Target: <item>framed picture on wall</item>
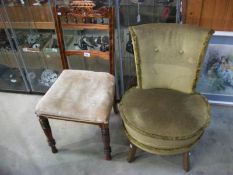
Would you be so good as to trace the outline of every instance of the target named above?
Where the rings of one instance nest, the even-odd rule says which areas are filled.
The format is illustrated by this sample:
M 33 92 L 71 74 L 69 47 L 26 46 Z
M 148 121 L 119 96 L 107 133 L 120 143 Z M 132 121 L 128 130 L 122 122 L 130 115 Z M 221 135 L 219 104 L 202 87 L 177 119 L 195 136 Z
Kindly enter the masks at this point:
M 199 79 L 197 86 L 197 91 L 201 93 L 207 97 L 210 102 L 215 103 L 225 104 L 229 104 L 233 105 L 233 40 L 231 45 L 231 42 L 227 42 L 222 38 L 217 37 L 217 38 L 212 39 L 208 47 L 204 62 L 202 66 L 202 67 Z

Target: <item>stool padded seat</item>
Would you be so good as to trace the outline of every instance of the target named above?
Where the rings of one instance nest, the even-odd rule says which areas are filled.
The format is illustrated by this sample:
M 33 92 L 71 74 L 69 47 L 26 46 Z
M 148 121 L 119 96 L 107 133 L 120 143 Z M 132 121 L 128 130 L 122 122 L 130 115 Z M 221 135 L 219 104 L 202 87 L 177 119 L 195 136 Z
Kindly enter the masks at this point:
M 103 72 L 99 72 L 76 70 L 64 70 L 56 81 L 42 98 L 39 102 L 36 107 L 36 114 L 39 116 L 45 116 L 43 117 L 81 122 L 94 123 L 108 123 L 109 117 L 111 110 L 113 102 L 114 96 L 114 91 L 115 87 L 114 78 L 111 74 Z

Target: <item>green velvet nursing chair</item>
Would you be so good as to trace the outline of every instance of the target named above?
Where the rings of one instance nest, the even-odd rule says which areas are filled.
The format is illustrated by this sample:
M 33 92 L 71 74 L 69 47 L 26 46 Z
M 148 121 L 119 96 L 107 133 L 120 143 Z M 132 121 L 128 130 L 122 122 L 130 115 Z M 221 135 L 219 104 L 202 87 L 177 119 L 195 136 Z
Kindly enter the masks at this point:
M 210 121 L 210 110 L 208 102 L 204 97 L 195 91 L 195 87 L 199 73 L 200 68 L 208 43 L 213 31 L 195 26 L 175 24 L 147 24 L 143 25 L 135 26 L 129 28 L 131 34 L 133 43 L 137 78 L 137 86 L 130 89 L 124 94 L 120 104 L 120 113 L 123 121 L 125 132 L 130 142 L 128 157 L 129 162 L 133 161 L 137 147 L 148 152 L 160 155 L 166 155 L 183 154 L 183 167 L 185 171 L 189 171 L 189 152 L 202 136 Z

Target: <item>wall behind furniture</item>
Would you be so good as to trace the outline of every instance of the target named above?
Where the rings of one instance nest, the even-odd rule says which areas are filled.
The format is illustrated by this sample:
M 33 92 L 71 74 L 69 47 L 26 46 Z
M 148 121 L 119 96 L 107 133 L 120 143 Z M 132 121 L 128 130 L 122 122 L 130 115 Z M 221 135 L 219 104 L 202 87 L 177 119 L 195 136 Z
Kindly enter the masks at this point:
M 223 31 L 233 31 L 233 0 L 182 0 L 183 4 L 183 12 L 184 20 L 183 18 L 184 23 L 197 25 L 214 29 L 214 30 Z

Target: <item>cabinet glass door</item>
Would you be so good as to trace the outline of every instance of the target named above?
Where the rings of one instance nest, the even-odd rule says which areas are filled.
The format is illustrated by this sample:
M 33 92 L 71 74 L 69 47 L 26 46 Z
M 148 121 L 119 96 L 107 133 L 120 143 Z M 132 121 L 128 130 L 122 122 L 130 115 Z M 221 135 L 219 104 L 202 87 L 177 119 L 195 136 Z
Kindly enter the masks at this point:
M 116 57 L 116 67 L 118 78 L 120 78 L 120 90 L 122 96 L 123 92 L 136 84 L 136 77 L 134 59 L 133 48 L 129 32 L 128 27 L 142 24 L 151 23 L 174 23 L 179 22 L 179 7 L 179 0 L 115 0 L 116 14 L 116 21 L 117 29 L 116 33 L 117 43 L 115 47 L 116 53 L 115 51 Z
M 14 38 L 12 31 L 10 30 L 10 26 L 6 12 L 4 6 L 4 2 L 2 1 L 0 8 L 0 90 L 5 91 L 30 92 L 30 87 L 26 79 L 26 76 L 25 71 L 23 68 L 22 63 L 18 56 L 19 54 Z
M 26 91 L 30 91 L 25 75 L 25 71 L 21 68 L 21 64 L 20 61 L 17 56 L 18 54 L 14 42 L 11 37 L 10 32 L 6 29 L 0 29 L 0 90 L 7 91 L 20 91 L 24 92 Z
M 42 93 L 46 92 L 49 88 L 56 80 L 60 73 L 62 69 L 59 51 L 57 45 L 57 41 L 55 32 L 53 19 L 51 9 L 48 1 L 21 0 L 16 2 L 9 3 L 8 1 L 3 3 L 4 8 L 7 15 L 9 26 L 13 34 L 14 38 L 18 51 L 18 56 L 22 63 L 28 83 L 32 92 L 37 92 Z

